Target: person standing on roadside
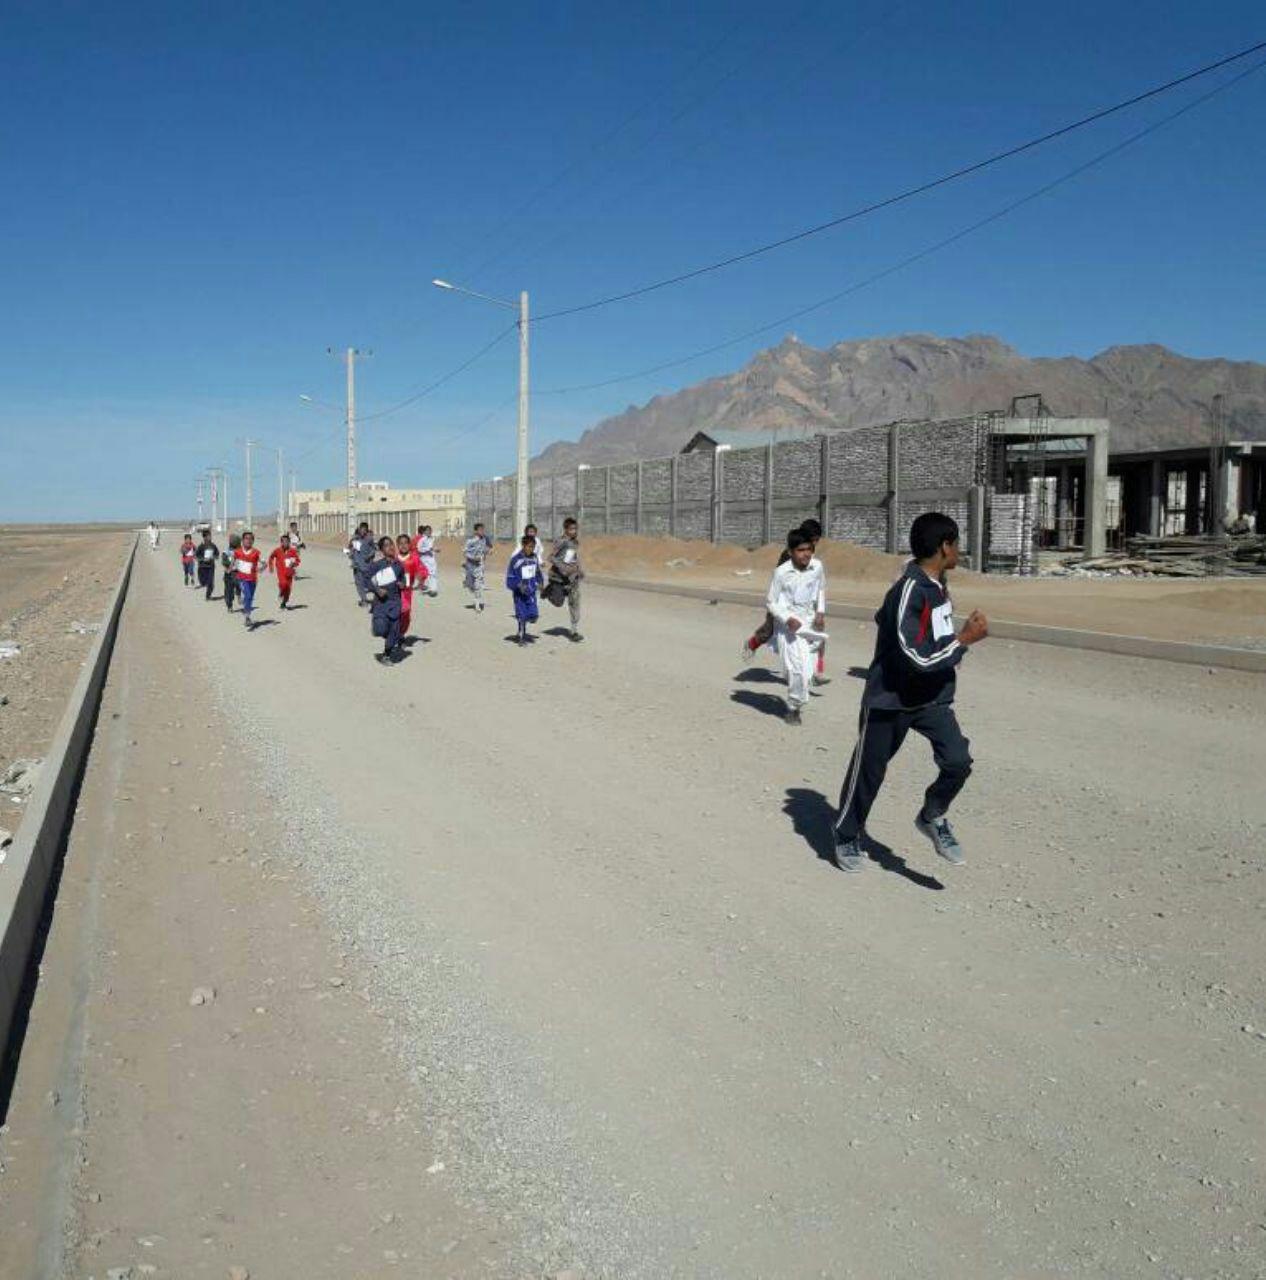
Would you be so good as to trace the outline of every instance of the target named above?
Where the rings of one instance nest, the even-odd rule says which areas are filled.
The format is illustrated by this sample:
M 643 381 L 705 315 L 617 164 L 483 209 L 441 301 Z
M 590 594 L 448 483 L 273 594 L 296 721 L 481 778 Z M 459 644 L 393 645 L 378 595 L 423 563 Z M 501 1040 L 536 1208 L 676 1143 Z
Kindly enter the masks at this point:
M 405 572 L 399 561 L 396 544 L 390 536 L 384 535 L 378 542 L 378 554 L 369 567 L 368 582 L 372 594 L 371 615 L 371 629 L 373 634 L 383 640 L 383 650 L 375 659 L 384 666 L 400 660 L 401 591 Z
M 970 775 L 973 761 L 953 708 L 957 667 L 970 647 L 988 636 L 988 623 L 982 612 L 974 611 L 956 633 L 946 575 L 959 564 L 959 526 L 949 515 L 927 512 L 914 520 L 910 533 L 911 560 L 875 615 L 878 627 L 875 651 L 863 692 L 858 738 L 842 788 L 838 813 L 833 827 L 835 864 L 843 871 L 860 872 L 866 863 L 860 839 L 889 764 L 912 729 L 930 742 L 938 774 L 926 792 L 914 825 L 942 858 L 954 865 L 965 863 L 965 855 L 945 815 Z
M 581 611 L 581 584 L 584 574 L 580 559 L 578 522 L 572 517 L 567 517 L 563 524 L 563 536 L 555 542 L 550 559 L 549 578 L 551 582 L 560 584 L 566 595 L 571 626 L 569 638 L 573 643 L 584 640 L 579 630 Z
M 219 549 L 212 539 L 211 529 L 205 527 L 202 531 L 202 541 L 197 548 L 197 565 L 198 585 L 205 590 L 205 600 L 209 601 L 212 596 L 215 573 L 215 563 L 219 555 Z
M 151 550 L 157 550 L 160 540 L 160 531 L 155 522 L 151 520 L 147 528 L 147 533 Z
M 197 558 L 196 547 L 191 533 L 186 533 L 182 540 L 179 550 L 183 574 L 183 585 L 188 588 L 194 585 L 194 574 Z
M 238 582 L 236 574 L 236 557 L 241 545 L 241 536 L 236 533 L 230 533 L 227 551 L 222 555 L 223 577 L 223 596 L 226 609 L 232 612 L 234 598 L 238 593 Z
M 294 579 L 295 570 L 300 562 L 299 552 L 292 545 L 288 534 L 283 534 L 278 545 L 270 554 L 267 564 L 268 571 L 276 573 L 279 595 L 280 608 L 284 611 L 289 607 L 289 601 Z
M 254 543 L 254 533 L 248 530 L 243 532 L 240 546 L 235 553 L 234 570 L 237 578 L 238 590 L 241 596 L 245 628 L 253 630 L 252 614 L 254 610 L 254 598 L 258 581 L 261 553 Z
M 433 598 L 438 596 L 439 591 L 438 568 L 437 562 L 438 550 L 431 525 L 420 525 L 414 547 L 426 571 L 426 581 L 425 594 Z
M 464 580 L 464 587 L 473 594 L 475 602 L 474 608 L 477 613 L 483 613 L 485 605 L 486 560 L 493 547 L 492 539 L 487 535 L 484 523 L 475 523 L 471 536 L 467 538 L 463 548 Z

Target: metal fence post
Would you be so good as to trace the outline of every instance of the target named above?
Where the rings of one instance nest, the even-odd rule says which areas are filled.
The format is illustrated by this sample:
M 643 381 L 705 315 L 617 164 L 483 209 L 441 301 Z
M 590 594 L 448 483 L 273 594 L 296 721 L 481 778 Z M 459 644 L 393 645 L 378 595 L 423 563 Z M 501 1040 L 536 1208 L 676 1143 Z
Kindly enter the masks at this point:
M 670 537 L 675 537 L 677 533 L 677 513 L 679 482 L 678 473 L 679 455 L 673 455 L 670 464 L 670 494 L 669 531 Z
M 830 538 L 831 516 L 830 483 L 830 464 L 831 436 L 824 434 L 821 438 L 819 473 L 818 518 L 826 537 Z
M 773 488 L 774 466 L 774 445 L 771 443 L 766 446 L 766 453 L 764 471 L 764 485 L 763 542 L 767 544 L 773 540 Z
M 899 508 L 900 424 L 895 422 L 889 426 L 887 479 L 888 483 L 888 499 L 886 551 L 890 554 L 897 554 L 900 545 L 899 518 Z
M 635 493 L 634 533 L 641 535 L 642 531 L 643 518 L 642 513 L 643 469 L 643 463 L 639 460 L 636 464 Z
M 608 535 L 611 531 L 611 465 L 604 467 L 604 506 L 605 510 L 604 521 L 604 530 Z
M 711 506 L 712 514 L 711 540 L 714 544 L 720 542 L 723 522 L 722 477 L 722 466 L 723 450 L 717 448 L 713 454 Z

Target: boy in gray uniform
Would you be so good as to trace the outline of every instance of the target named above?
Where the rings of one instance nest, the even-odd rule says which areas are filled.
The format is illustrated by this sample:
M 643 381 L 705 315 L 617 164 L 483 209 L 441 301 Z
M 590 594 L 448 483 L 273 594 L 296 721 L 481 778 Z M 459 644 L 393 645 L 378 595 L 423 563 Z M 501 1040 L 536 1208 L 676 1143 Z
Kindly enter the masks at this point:
M 567 596 L 571 626 L 569 638 L 572 642 L 580 642 L 584 638 L 578 630 L 581 610 L 580 585 L 584 576 L 580 561 L 577 520 L 569 516 L 563 523 L 563 537 L 556 541 L 549 561 L 551 581 L 562 584 Z
M 471 536 L 464 543 L 464 587 L 474 595 L 476 612 L 483 613 L 485 605 L 484 595 L 486 559 L 492 548 L 492 539 L 486 535 L 484 523 L 475 523 Z

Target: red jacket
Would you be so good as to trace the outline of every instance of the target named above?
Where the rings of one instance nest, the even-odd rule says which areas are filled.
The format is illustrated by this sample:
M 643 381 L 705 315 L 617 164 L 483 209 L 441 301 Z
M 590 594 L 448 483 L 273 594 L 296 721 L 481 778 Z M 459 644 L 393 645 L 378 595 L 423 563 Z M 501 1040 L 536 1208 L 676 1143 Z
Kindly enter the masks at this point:
M 270 554 L 268 561 L 268 569 L 276 573 L 280 583 L 287 583 L 292 580 L 295 567 L 300 563 L 300 557 L 298 551 L 293 547 L 283 547 L 279 545 Z

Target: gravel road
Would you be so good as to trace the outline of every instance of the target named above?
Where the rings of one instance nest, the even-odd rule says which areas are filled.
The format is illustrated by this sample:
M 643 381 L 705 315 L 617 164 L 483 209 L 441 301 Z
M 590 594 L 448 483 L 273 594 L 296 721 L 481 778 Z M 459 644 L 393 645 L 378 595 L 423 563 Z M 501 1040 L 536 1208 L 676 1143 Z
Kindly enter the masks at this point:
M 141 553 L 126 623 L 144 629 L 149 663 L 182 669 L 175 692 L 152 689 L 136 707 L 138 742 L 180 719 L 185 761 L 226 761 L 199 774 L 199 804 L 256 824 L 274 870 L 311 904 L 301 931 L 321 973 L 336 961 L 358 993 L 367 1076 L 387 1084 L 417 1128 L 422 1174 L 398 1144 L 381 1145 L 382 1178 L 401 1172 L 402 1218 L 461 1219 L 462 1258 L 406 1274 L 622 1277 L 1261 1277 L 1266 1240 L 1263 956 L 1265 790 L 1257 782 L 1266 677 L 993 641 L 964 663 L 959 709 L 978 767 L 956 811 L 969 866 L 940 865 L 911 824 L 931 763 L 921 742 L 905 749 L 871 818 L 875 856 L 863 876 L 843 877 L 824 859 L 823 832 L 851 746 L 870 627 L 836 622 L 828 657 L 834 678 L 794 731 L 773 716 L 782 688 L 761 664 L 744 671 L 735 654 L 756 617 L 741 609 L 611 590 L 589 592 L 583 646 L 546 634 L 527 651 L 516 648 L 502 590 L 484 617 L 467 610 L 447 564 L 442 598 L 414 610 L 419 641 L 400 667 L 381 669 L 341 555 L 312 550 L 290 614 L 277 614 L 265 579 L 263 625 L 252 634 Z M 133 966 L 137 1015 L 111 1031 L 120 1058 L 130 1038 L 167 1044 L 190 1011 L 157 986 L 173 931 L 125 926 L 102 920 L 99 953 Z M 231 900 L 264 971 L 301 986 L 289 924 L 261 890 Z M 319 1034 L 299 999 L 287 1034 L 259 1050 L 261 1072 L 289 1053 L 324 1073 L 348 1051 Z M 430 1247 L 424 1236 L 323 1269 L 291 1265 L 282 1234 L 262 1275 L 377 1275 Z M 139 1152 L 119 1124 L 100 1123 L 83 1138 L 96 1184 L 126 1183 Z M 171 1091 L 149 1101 L 213 1151 L 224 1117 Z M 84 1089 L 107 1098 L 129 1087 L 108 1055 L 83 1060 Z M 150 1213 L 165 1240 L 198 1233 L 175 1192 Z M 179 1188 L 205 1173 L 161 1148 L 144 1157 Z M 213 927 L 230 900 L 198 880 L 198 920 Z M 179 876 L 158 882 L 146 918 L 181 900 Z M 172 820 L 163 856 L 187 857 L 185 827 Z M 322 1187 L 340 1179 L 337 1133 L 321 1167 Z M 262 1120 L 282 1125 L 281 1100 L 254 1099 Z M 224 856 L 240 857 L 232 822 L 217 835 Z M 318 1111 L 288 1121 L 322 1128 Z M 365 1155 L 351 1146 L 349 1184 Z

